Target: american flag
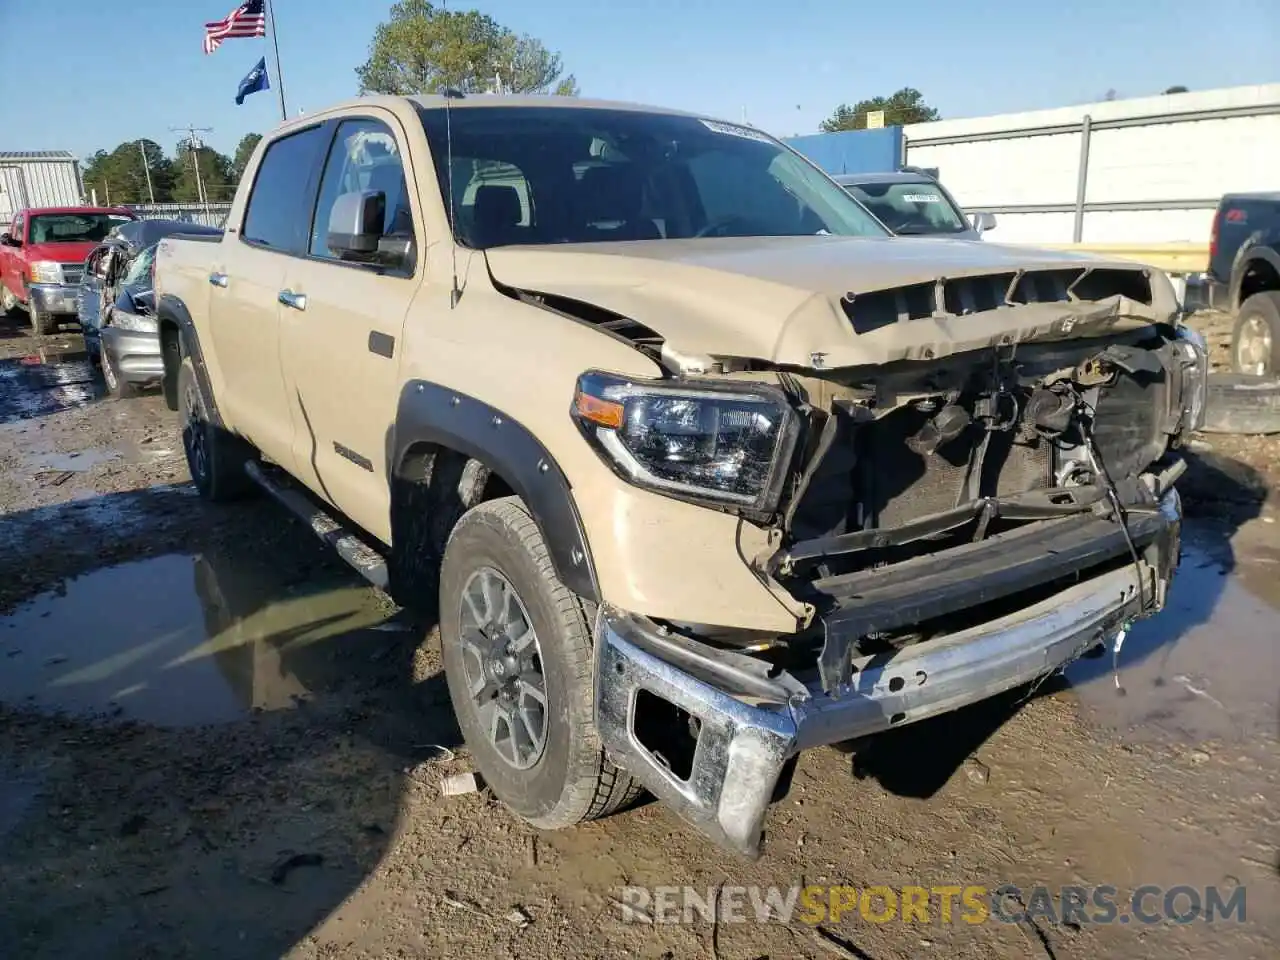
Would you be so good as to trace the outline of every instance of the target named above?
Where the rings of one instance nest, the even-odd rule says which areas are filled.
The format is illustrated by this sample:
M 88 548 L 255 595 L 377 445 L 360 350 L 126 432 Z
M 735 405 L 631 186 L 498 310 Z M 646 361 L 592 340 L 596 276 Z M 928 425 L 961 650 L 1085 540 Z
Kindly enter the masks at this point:
M 211 54 L 227 38 L 248 38 L 265 36 L 266 22 L 264 11 L 264 0 L 247 0 L 221 20 L 205 24 L 205 32 L 203 47 L 205 54 Z

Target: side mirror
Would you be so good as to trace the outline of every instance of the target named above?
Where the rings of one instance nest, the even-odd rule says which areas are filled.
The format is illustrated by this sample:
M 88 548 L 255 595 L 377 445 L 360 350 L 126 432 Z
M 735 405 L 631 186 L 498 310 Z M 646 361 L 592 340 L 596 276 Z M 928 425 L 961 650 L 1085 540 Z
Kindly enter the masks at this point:
M 4 245 L 15 247 L 22 247 L 22 242 L 19 238 L 12 236 L 10 233 L 6 232 L 0 235 L 0 242 Z
M 977 211 L 972 216 L 974 229 L 980 234 L 995 229 L 997 222 L 996 217 L 993 213 L 985 211 Z
M 326 245 L 332 253 L 340 259 L 367 260 L 379 252 L 379 242 L 383 236 L 386 208 L 386 196 L 382 191 L 359 191 L 339 195 L 330 213 L 327 231 Z

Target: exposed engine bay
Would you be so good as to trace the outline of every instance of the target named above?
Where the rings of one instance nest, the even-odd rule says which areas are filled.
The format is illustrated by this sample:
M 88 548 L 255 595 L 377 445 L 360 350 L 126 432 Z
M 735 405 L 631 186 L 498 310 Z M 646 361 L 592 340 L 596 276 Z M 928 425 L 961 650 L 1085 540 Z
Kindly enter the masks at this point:
M 1131 563 L 1139 575 L 1139 609 L 1158 609 L 1160 572 L 1142 558 L 1161 523 L 1145 524 L 1184 467 L 1173 452 L 1199 421 L 1203 406 L 1204 351 L 1176 321 L 1176 310 L 1138 268 L 1069 268 L 968 276 L 848 295 L 839 304 L 857 337 L 907 345 L 890 350 L 904 359 L 827 369 L 825 355 L 815 354 L 809 367 L 750 357 L 680 353 L 662 333 L 608 310 L 554 295 L 516 293 L 520 298 L 608 331 L 654 357 L 669 375 L 649 384 L 594 372 L 581 378 L 574 405 L 580 428 L 609 464 L 629 482 L 736 514 L 769 531 L 769 549 L 747 561 L 812 611 L 806 630 L 772 644 L 690 624 L 669 625 L 687 636 L 726 646 L 749 646 L 768 660 L 781 650 L 788 670 L 814 664 L 828 694 L 848 683 L 855 658 L 885 653 L 1036 602 L 1083 580 Z M 955 351 L 981 328 L 983 346 Z
M 814 604 L 826 634 L 819 666 L 827 690 L 849 680 L 842 665 L 857 656 L 886 651 L 958 627 L 963 609 L 1003 600 L 1022 603 L 1115 563 L 1138 562 L 1144 539 L 1133 517 L 1153 511 L 1183 465 L 1169 454 L 1196 415 L 1183 371 L 1198 359 L 1168 328 L 1152 327 L 1109 338 L 1026 345 L 955 356 L 929 365 L 900 364 L 850 376 L 845 384 L 782 377 L 807 414 L 793 482 L 781 501 L 779 549 L 764 561 L 765 569 L 796 595 Z M 1064 556 L 1077 530 L 1078 547 L 1109 532 L 1112 544 L 1056 569 L 1046 564 L 1043 578 L 1017 568 L 1042 555 Z M 856 612 L 843 631 L 838 645 L 831 638 L 843 607 Z

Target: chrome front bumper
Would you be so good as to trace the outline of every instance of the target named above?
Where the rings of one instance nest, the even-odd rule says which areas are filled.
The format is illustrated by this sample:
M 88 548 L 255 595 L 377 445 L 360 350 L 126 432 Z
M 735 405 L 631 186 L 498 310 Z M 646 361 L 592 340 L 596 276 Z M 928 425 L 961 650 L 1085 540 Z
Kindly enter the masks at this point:
M 42 283 L 33 283 L 28 286 L 28 302 L 36 307 L 40 312 L 53 315 L 78 315 L 78 288 L 74 286 Z
M 596 626 L 596 723 L 609 757 L 716 842 L 743 855 L 758 856 L 763 819 L 786 766 L 798 752 L 809 747 L 851 740 L 962 707 L 1054 672 L 1098 644 L 1112 642 L 1128 621 L 1161 610 L 1180 548 L 1181 504 L 1173 489 L 1160 500 L 1161 531 L 1140 555 L 1146 610 L 1139 599 L 1139 572 L 1131 562 L 1076 584 L 1044 600 L 975 627 L 906 647 L 894 654 L 854 659 L 853 682 L 832 696 L 815 681 L 783 674 L 737 675 L 731 694 L 722 657 L 709 647 L 689 653 L 690 643 L 672 644 L 672 636 L 648 621 L 602 607 Z M 699 722 L 690 776 L 682 780 L 641 743 L 635 732 L 637 695 L 642 689 L 675 705 Z

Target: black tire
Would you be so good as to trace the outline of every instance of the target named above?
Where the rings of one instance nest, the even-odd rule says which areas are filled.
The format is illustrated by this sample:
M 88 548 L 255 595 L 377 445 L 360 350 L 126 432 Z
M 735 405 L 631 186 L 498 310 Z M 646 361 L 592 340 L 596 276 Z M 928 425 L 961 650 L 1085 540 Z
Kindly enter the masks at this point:
M 7 288 L 4 284 L 0 283 L 0 319 L 10 314 L 16 312 L 18 302 L 16 297 Z
M 98 362 L 109 394 L 115 399 L 130 399 L 139 395 L 140 391 L 137 386 L 123 379 L 116 368 L 115 362 L 104 344 L 99 344 L 97 355 Z
M 641 787 L 606 759 L 594 723 L 594 682 L 591 625 L 595 609 L 560 583 L 537 525 L 517 496 L 483 502 L 465 513 L 452 531 L 444 553 L 440 585 L 440 630 L 446 677 L 457 721 L 479 772 L 496 796 L 519 815 L 538 828 L 557 829 L 611 814 L 634 800 Z M 498 572 L 513 589 L 533 630 L 545 697 L 543 747 L 531 766 L 520 770 L 499 752 L 481 718 L 481 710 L 469 686 L 462 636 L 463 592 L 473 576 L 485 570 Z
M 44 336 L 56 333 L 59 326 L 56 316 L 44 313 L 38 310 L 35 304 L 31 301 L 28 305 L 28 311 L 31 328 L 35 335 Z
M 184 357 L 179 368 L 177 381 L 180 409 L 184 417 L 182 435 L 183 444 L 191 477 L 201 495 L 211 501 L 225 501 L 244 496 L 256 487 L 245 471 L 245 464 L 255 457 L 255 451 L 246 441 L 210 423 L 206 404 L 196 379 L 193 362 L 190 357 Z
M 1237 373 L 1258 376 L 1280 376 L 1280 291 L 1266 291 L 1249 296 L 1241 305 L 1234 325 L 1231 343 L 1231 355 L 1232 369 Z
M 1280 376 L 1258 377 L 1241 374 L 1215 374 L 1209 375 L 1204 431 L 1212 433 L 1263 434 L 1280 433 Z

